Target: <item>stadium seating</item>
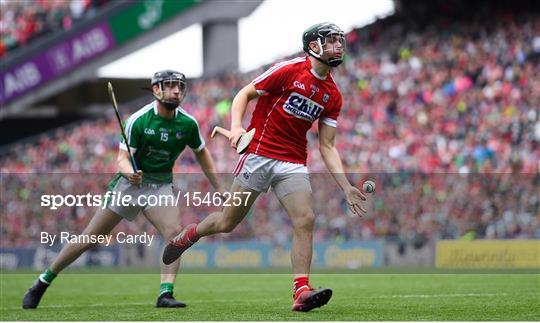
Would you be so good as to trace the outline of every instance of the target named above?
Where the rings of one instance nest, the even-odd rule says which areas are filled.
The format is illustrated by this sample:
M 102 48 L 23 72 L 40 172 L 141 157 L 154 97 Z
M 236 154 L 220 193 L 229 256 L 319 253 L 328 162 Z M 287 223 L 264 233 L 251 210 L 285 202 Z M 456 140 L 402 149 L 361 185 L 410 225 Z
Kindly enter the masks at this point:
M 0 1 L 0 58 L 25 45 L 29 42 L 46 35 L 65 30 L 69 30 L 74 24 L 88 16 L 91 16 L 96 8 L 101 6 L 108 2 L 108 0 L 71 0 L 67 1 L 51 0 L 23 0 L 19 1 Z
M 338 147 L 348 173 L 365 174 L 376 178 L 378 183 L 373 215 L 362 221 L 347 215 L 347 208 L 338 187 L 327 189 L 329 178 L 319 154 L 316 129 L 310 133 L 309 160 L 317 217 L 315 239 L 367 239 L 384 237 L 419 242 L 442 238 L 457 238 L 472 234 L 484 238 L 535 238 L 540 219 L 538 194 L 540 155 L 540 79 L 538 75 L 540 44 L 538 16 L 526 13 L 503 13 L 486 11 L 469 18 L 450 19 L 436 16 L 422 24 L 393 16 L 348 33 L 349 54 L 343 66 L 335 70 L 334 77 L 343 94 L 344 104 L 339 123 Z M 58 209 L 53 215 L 36 205 L 41 194 L 59 194 L 68 191 L 101 193 L 110 175 L 95 176 L 78 174 L 110 174 L 116 171 L 115 162 L 119 136 L 116 122 L 112 119 L 91 121 L 71 129 L 64 129 L 45 135 L 34 143 L 14 146 L 16 153 L 5 156 L 0 162 L 5 188 L 1 238 L 2 246 L 25 246 L 40 230 L 60 231 L 60 227 L 75 232 L 81 231 L 93 213 L 92 208 L 83 207 Z M 195 80 L 191 85 L 183 107 L 197 119 L 207 139 L 213 126 L 230 124 L 226 106 L 241 87 L 262 72 L 262 68 L 247 74 L 231 74 L 216 78 Z M 289 239 L 290 229 L 286 215 L 276 200 L 270 194 L 260 199 L 251 216 L 231 234 L 212 237 L 208 240 L 256 238 L 280 243 Z M 181 185 L 192 191 L 210 191 L 209 186 L 191 153 L 185 152 L 174 171 L 181 174 Z M 233 150 L 223 149 L 223 139 L 206 141 L 220 172 L 229 173 L 238 160 Z M 216 208 L 181 208 L 182 222 L 190 223 Z M 129 232 L 154 229 L 140 219 L 132 223 L 122 223 L 118 230 Z M 57 179 L 50 173 L 66 173 L 66 180 Z M 353 176 L 357 185 L 366 176 Z M 2 22 L 10 14 L 2 11 Z M 49 221 L 53 216 L 60 221 Z

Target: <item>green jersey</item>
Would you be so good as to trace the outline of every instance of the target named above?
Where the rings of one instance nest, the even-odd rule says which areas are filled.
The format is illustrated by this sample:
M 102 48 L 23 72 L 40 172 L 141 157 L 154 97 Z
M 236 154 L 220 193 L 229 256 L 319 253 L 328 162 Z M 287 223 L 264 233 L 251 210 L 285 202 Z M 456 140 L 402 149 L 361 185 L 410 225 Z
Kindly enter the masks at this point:
M 205 143 L 196 120 L 179 106 L 176 110 L 174 118 L 170 119 L 165 119 L 158 114 L 157 102 L 153 101 L 129 117 L 124 124 L 125 133 L 138 168 L 143 171 L 143 183 L 172 183 L 172 171 L 175 161 L 187 145 L 196 152 L 200 151 L 205 147 Z M 120 148 L 127 151 L 126 142 L 121 137 Z M 110 184 L 114 185 L 121 175 L 117 174 Z

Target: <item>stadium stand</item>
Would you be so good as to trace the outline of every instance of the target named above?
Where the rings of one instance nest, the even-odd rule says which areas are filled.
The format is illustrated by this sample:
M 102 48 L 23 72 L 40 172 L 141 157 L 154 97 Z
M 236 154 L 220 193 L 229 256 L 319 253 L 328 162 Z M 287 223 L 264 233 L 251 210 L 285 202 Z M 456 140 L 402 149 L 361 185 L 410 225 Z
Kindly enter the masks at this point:
M 452 14 L 414 19 L 410 17 L 392 16 L 348 33 L 349 54 L 343 67 L 336 69 L 334 76 L 343 94 L 344 104 L 339 123 L 338 149 L 343 157 L 347 173 L 358 174 L 357 184 L 368 175 L 377 178 L 378 190 L 373 208 L 376 216 L 360 221 L 351 216 L 342 216 L 348 212 L 338 188 L 321 190 L 329 180 L 318 151 L 317 130 L 310 133 L 309 160 L 317 217 L 315 241 L 384 238 L 422 243 L 436 239 L 474 236 L 488 239 L 537 238 L 540 209 L 538 193 L 540 164 L 540 79 L 538 75 L 540 60 L 540 18 L 536 12 L 502 11 L 487 8 L 460 16 Z M 31 143 L 17 144 L 0 161 L 4 183 L 1 246 L 26 246 L 40 230 L 80 232 L 93 212 L 90 207 L 63 208 L 55 213 L 56 221 L 50 221 L 45 210 L 28 202 L 44 194 L 102 192 L 109 177 L 116 169 L 115 163 L 119 134 L 113 116 L 107 119 L 87 122 L 47 134 Z M 262 68 L 247 74 L 230 74 L 215 78 L 192 80 L 183 107 L 199 121 L 206 138 L 214 125 L 228 125 L 230 101 L 241 87 L 262 72 Z M 280 243 L 288 240 L 290 227 L 282 224 L 289 221 L 276 200 L 269 194 L 259 200 L 248 219 L 231 234 L 212 237 L 208 240 L 253 238 Z M 193 191 L 210 190 L 191 153 L 185 153 L 176 168 L 181 186 Z M 229 173 L 238 159 L 233 151 L 222 149 L 224 141 L 207 141 L 220 172 Z M 207 214 L 210 208 L 181 209 L 182 222 L 188 223 Z M 149 229 L 143 220 L 120 224 L 118 231 L 134 232 Z
M 0 1 L 0 57 L 4 57 L 18 48 L 25 46 L 27 43 L 48 34 L 68 30 L 75 24 L 87 17 L 92 16 L 96 8 L 102 6 L 108 2 L 108 0 L 24 0 L 20 1 Z

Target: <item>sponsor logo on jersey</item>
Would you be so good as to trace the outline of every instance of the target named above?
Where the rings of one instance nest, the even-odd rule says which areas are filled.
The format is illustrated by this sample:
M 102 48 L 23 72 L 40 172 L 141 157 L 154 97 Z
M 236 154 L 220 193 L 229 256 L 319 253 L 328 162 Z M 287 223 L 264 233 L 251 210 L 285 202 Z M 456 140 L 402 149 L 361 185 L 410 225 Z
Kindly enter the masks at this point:
M 145 128 L 144 131 L 145 134 L 150 135 L 155 135 L 155 130 L 150 128 Z
M 302 83 L 298 81 L 294 81 L 293 84 L 294 86 L 303 90 L 305 90 L 305 85 Z
M 321 114 L 324 109 L 324 107 L 304 96 L 293 91 L 288 98 L 282 108 L 288 113 L 298 118 L 311 122 L 315 121 Z
M 155 148 L 151 146 L 148 146 L 147 150 L 146 157 L 150 157 L 154 160 L 161 160 L 168 161 L 170 158 L 171 153 L 168 151 L 163 149 Z

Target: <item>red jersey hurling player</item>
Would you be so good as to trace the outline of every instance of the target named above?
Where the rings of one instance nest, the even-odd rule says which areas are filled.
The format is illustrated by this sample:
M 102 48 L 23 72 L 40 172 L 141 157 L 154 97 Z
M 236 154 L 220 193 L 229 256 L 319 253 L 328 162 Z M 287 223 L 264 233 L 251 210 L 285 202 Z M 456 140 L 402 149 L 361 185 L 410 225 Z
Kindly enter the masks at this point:
M 333 292 L 326 288 L 315 290 L 310 287 L 308 278 L 312 256 L 312 235 L 314 223 L 311 189 L 306 163 L 307 155 L 307 144 L 306 133 L 317 119 L 319 124 L 320 152 L 327 167 L 344 193 L 351 210 L 358 215 L 366 211 L 360 203 L 366 198 L 358 189 L 352 186 L 346 178 L 340 157 L 335 147 L 336 128 L 342 103 L 341 95 L 329 71 L 341 63 L 345 48 L 344 32 L 334 24 L 322 23 L 308 28 L 303 34 L 303 49 L 309 55 L 276 64 L 241 90 L 234 99 L 232 107 L 231 143 L 233 147 L 241 134 L 247 132 L 242 127 L 241 122 L 250 100 L 258 98 L 249 129 L 256 128 L 256 134 L 247 151 L 240 159 L 234 170 L 235 179 L 230 192 L 247 192 L 241 206 L 227 206 L 220 212 L 211 214 L 198 224 L 189 225 L 165 248 L 164 263 L 172 262 L 201 237 L 222 232 L 231 232 L 243 219 L 260 192 L 265 192 L 271 187 L 291 219 L 293 226 L 293 236 L 291 258 L 294 275 L 294 301 L 292 310 L 305 311 L 327 304 Z

